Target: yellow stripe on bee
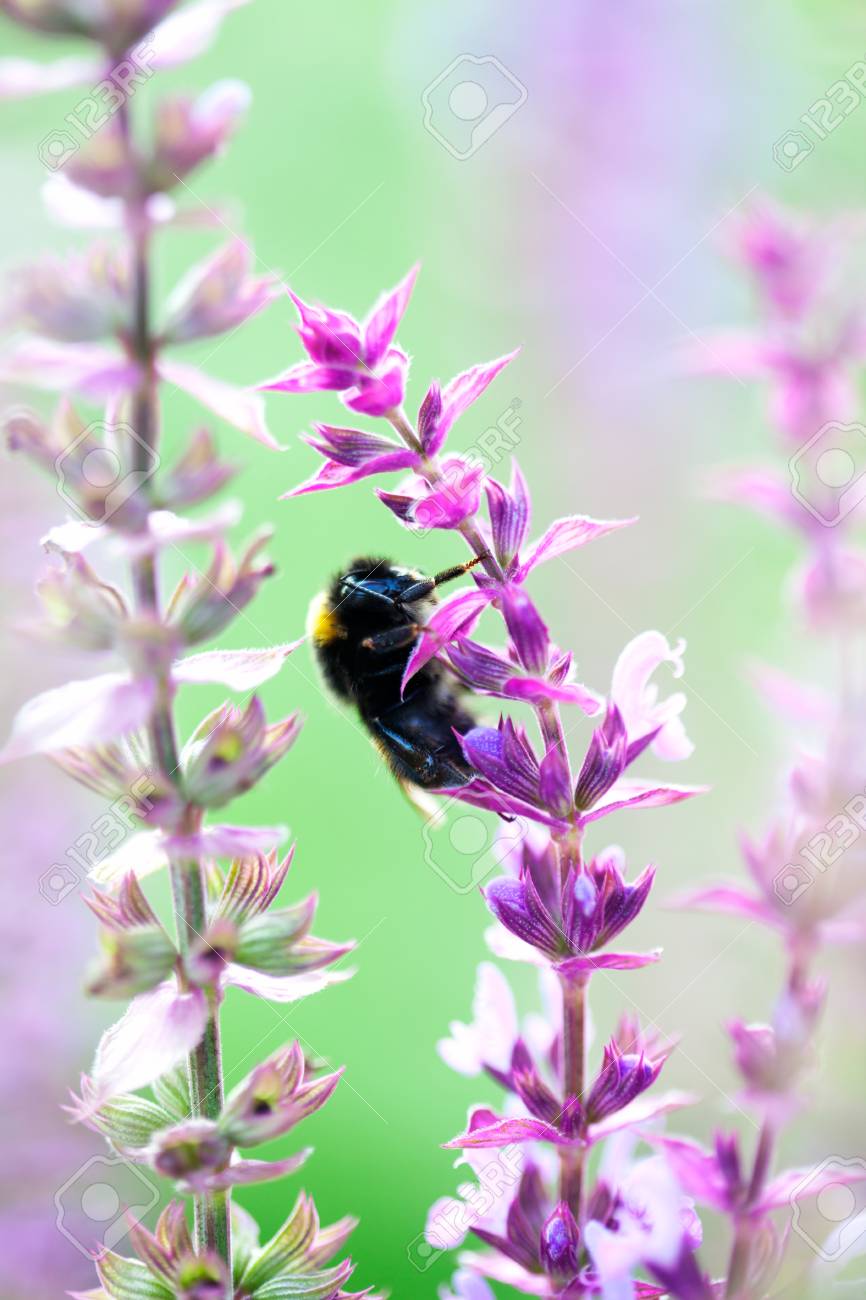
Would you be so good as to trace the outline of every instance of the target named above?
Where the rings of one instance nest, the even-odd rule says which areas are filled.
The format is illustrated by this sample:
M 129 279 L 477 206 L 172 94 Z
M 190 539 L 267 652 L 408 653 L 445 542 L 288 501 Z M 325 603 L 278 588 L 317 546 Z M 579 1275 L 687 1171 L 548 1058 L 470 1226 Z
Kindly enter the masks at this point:
M 317 645 L 325 645 L 338 639 L 345 637 L 346 633 L 336 613 L 331 607 L 326 594 L 322 593 L 313 600 L 310 608 L 307 623 L 307 631 Z

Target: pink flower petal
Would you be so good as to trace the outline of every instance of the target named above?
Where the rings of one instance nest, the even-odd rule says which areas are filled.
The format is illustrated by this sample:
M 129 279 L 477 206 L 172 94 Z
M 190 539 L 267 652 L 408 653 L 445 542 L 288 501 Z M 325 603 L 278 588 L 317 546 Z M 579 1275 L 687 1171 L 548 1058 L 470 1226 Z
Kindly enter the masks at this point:
M 239 430 L 270 449 L 280 451 L 285 449 L 273 438 L 267 427 L 264 402 L 258 394 L 226 383 L 204 373 L 193 366 L 162 357 L 159 362 L 160 375 L 167 381 L 182 389 L 215 414 Z
M 559 686 L 545 679 L 536 677 L 514 677 L 506 680 L 503 685 L 502 694 L 508 698 L 526 701 L 532 703 L 546 699 L 575 704 L 588 716 L 593 716 L 600 711 L 604 703 L 603 698 L 588 688 L 578 683 L 565 683 Z
M 311 478 L 283 495 L 282 500 L 314 491 L 326 490 L 350 485 L 370 476 L 414 467 L 417 460 L 417 454 L 407 448 L 386 452 L 354 466 L 343 465 L 328 459 Z
M 647 1123 L 653 1119 L 677 1109 L 696 1104 L 698 1099 L 691 1094 L 679 1091 L 673 1091 L 663 1094 L 645 1094 L 613 1114 L 595 1124 L 590 1125 L 588 1131 L 588 1143 L 592 1145 L 620 1130 Z
M 480 1074 L 487 1063 L 506 1072 L 509 1068 L 513 1044 L 519 1033 L 514 997 L 507 980 L 499 968 L 487 961 L 478 965 L 472 1008 L 474 1021 L 469 1025 L 454 1021 L 450 1026 L 451 1037 L 440 1040 L 437 1044 L 437 1051 L 445 1064 L 457 1072 L 471 1077 Z
M 67 748 L 91 745 L 113 739 L 143 726 L 149 718 L 155 700 L 156 688 L 152 681 L 131 678 L 123 673 L 111 673 L 88 679 L 71 682 L 38 695 L 24 705 L 15 718 L 9 740 L 0 754 L 0 763 L 38 753 L 52 753 Z
M 224 976 L 225 983 L 268 1001 L 283 1003 L 293 1002 L 316 993 L 332 985 L 346 981 L 352 976 L 353 971 L 319 970 L 284 976 L 273 976 L 231 962 L 226 968 Z
M 194 1180 L 188 1180 L 186 1185 L 192 1190 L 201 1192 L 225 1190 L 234 1187 L 275 1180 L 289 1175 L 302 1166 L 312 1153 L 312 1148 L 306 1148 L 293 1155 L 277 1161 L 269 1161 L 249 1159 L 237 1159 L 223 1171 L 209 1174 Z
M 662 948 L 656 948 L 644 954 L 607 952 L 569 958 L 557 964 L 554 968 L 561 974 L 569 976 L 588 971 L 608 969 L 639 969 L 660 960 L 662 953 Z
M 127 875 L 132 872 L 138 880 L 169 866 L 169 859 L 165 850 L 162 832 L 157 830 L 133 832 L 115 851 L 99 861 L 88 873 L 88 879 L 110 891 L 117 890 Z
M 501 370 L 516 356 L 519 349 L 490 362 L 477 365 L 455 377 L 442 391 L 442 410 L 435 427 L 427 442 L 426 451 L 432 457 L 441 449 L 450 430 L 456 420 L 472 403 L 478 399 Z
M 322 365 L 314 361 L 306 360 L 294 364 L 274 379 L 258 385 L 260 391 L 284 392 L 294 394 L 346 389 L 354 384 L 356 377 L 354 371 L 341 367 Z
M 225 17 L 231 12 L 247 4 L 250 0 L 198 0 L 179 11 L 171 14 L 154 28 L 147 39 L 147 62 L 153 69 L 165 69 L 190 61 L 206 51 L 216 36 Z
M 748 674 L 758 690 L 784 719 L 808 725 L 829 726 L 834 712 L 830 693 L 819 687 L 803 682 L 770 665 L 753 664 Z
M 475 1149 L 500 1148 L 513 1142 L 536 1141 L 550 1141 L 557 1145 L 573 1145 L 559 1135 L 555 1128 L 541 1120 L 532 1118 L 505 1118 L 476 1128 L 442 1145 L 447 1149 Z
M 861 1158 L 843 1159 L 835 1156 L 817 1167 L 790 1169 L 777 1176 L 768 1184 L 754 1211 L 758 1214 L 816 1196 L 831 1186 L 852 1186 L 866 1181 L 866 1164 Z
M 611 698 L 619 710 L 630 742 L 634 742 L 652 732 L 656 733 L 652 742 L 652 749 L 658 756 L 671 761 L 683 760 L 692 753 L 693 747 L 684 730 L 680 716 L 686 704 L 686 696 L 680 692 L 658 701 L 658 687 L 650 680 L 662 664 L 670 664 L 675 678 L 682 676 L 684 670 L 683 655 L 686 645 L 682 638 L 672 647 L 665 636 L 657 630 L 648 630 L 633 637 L 618 656 L 612 675 Z
M 200 1041 L 208 1018 L 207 999 L 202 991 L 180 992 L 171 980 L 134 998 L 124 1015 L 104 1033 L 98 1046 L 92 1072 L 93 1094 L 88 1100 L 88 1108 L 93 1112 L 108 1098 L 146 1086 L 184 1060 Z
M 176 682 L 189 683 L 216 683 L 238 692 L 251 691 L 278 673 L 288 657 L 302 642 L 303 638 L 293 642 L 265 649 L 255 650 L 213 650 L 190 656 L 172 665 L 172 677 Z
M 185 836 L 175 835 L 166 837 L 165 848 L 173 858 L 234 857 L 250 854 L 266 853 L 281 843 L 286 837 L 288 832 L 286 826 L 260 827 L 242 827 L 230 825 L 207 825 L 197 834 Z
M 177 515 L 167 510 L 151 511 L 147 516 L 147 532 L 116 539 L 117 545 L 129 556 L 136 556 L 153 554 L 166 547 L 172 548 L 190 542 L 219 540 L 240 520 L 242 512 L 240 504 L 236 501 L 226 501 L 210 514 L 191 519 Z
M 97 59 L 72 56 L 49 63 L 41 63 L 22 58 L 9 57 L 0 59 L 0 101 L 22 98 L 80 86 L 91 86 L 100 81 L 102 74 L 102 63 Z
M 652 1146 L 663 1151 L 674 1175 L 684 1191 L 700 1202 L 709 1205 L 722 1214 L 729 1210 L 729 1190 L 725 1179 L 720 1169 L 716 1153 L 706 1149 L 690 1139 L 651 1134 L 645 1138 Z
M 382 359 L 393 341 L 396 330 L 408 304 L 420 267 L 417 263 L 393 290 L 382 296 L 372 309 L 364 325 L 364 360 L 369 367 L 375 368 Z
M 491 589 L 470 588 L 440 605 L 428 621 L 429 632 L 423 633 L 413 650 L 405 670 L 400 690 L 405 690 L 407 683 L 438 651 L 458 634 L 469 635 L 483 611 L 497 593 Z
M 643 806 L 651 808 L 669 805 L 708 791 L 709 787 L 703 786 L 665 785 L 626 778 L 622 778 L 586 813 L 580 817 L 581 825 L 587 824 L 622 808 Z
M 126 394 L 136 386 L 140 372 L 136 365 L 111 348 L 95 344 L 70 344 L 42 338 L 24 338 L 5 351 L 0 370 L 0 382 L 29 385 L 49 390 L 65 392 L 77 391 L 94 400 L 103 400 Z
M 779 922 L 775 912 L 761 899 L 749 893 L 736 884 L 721 884 L 698 889 L 678 896 L 670 902 L 673 907 L 738 916 L 753 921 L 778 927 Z
M 522 582 L 538 564 L 566 553 L 608 533 L 630 525 L 636 522 L 636 518 L 617 520 L 596 520 L 586 516 L 571 516 L 557 520 L 551 524 L 539 540 L 532 546 L 528 555 L 518 570 L 517 581 Z
M 698 373 L 743 378 L 758 378 L 764 376 L 778 361 L 778 350 L 757 334 L 746 331 L 725 331 L 706 336 L 688 347 L 684 354 L 684 359 L 688 367 Z

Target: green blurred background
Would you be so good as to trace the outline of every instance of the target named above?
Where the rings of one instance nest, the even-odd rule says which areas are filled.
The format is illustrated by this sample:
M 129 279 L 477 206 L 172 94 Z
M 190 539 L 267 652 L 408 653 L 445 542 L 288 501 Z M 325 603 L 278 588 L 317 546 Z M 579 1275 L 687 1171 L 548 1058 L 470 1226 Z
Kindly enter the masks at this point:
M 825 679 L 830 668 L 791 622 L 782 590 L 796 551 L 768 525 L 700 497 L 705 471 L 720 462 L 773 455 L 760 388 L 686 378 L 678 362 L 684 346 L 707 327 L 750 320 L 749 296 L 720 253 L 723 216 L 763 189 L 784 202 L 832 213 L 861 203 L 865 106 L 791 172 L 773 163 L 772 145 L 864 50 L 862 10 L 853 3 L 785 3 L 553 2 L 536 10 L 372 0 L 361 6 L 258 0 L 233 15 L 206 58 L 157 79 L 160 86 L 203 87 L 221 76 L 242 77 L 255 91 L 250 118 L 225 157 L 195 179 L 185 201 L 223 207 L 226 226 L 250 237 L 261 269 L 273 269 L 304 296 L 361 313 L 417 259 L 423 268 L 400 338 L 414 356 L 409 398 L 416 405 L 428 383 L 522 344 L 523 352 L 454 433 L 454 446 L 467 447 L 511 410 L 519 412 L 517 455 L 533 489 L 537 530 L 563 512 L 640 517 L 640 524 L 538 572 L 533 589 L 559 643 L 576 649 L 582 681 L 604 691 L 615 655 L 633 633 L 650 626 L 687 639 L 687 725 L 697 751 L 675 778 L 710 784 L 713 792 L 684 806 L 611 819 L 590 843 L 622 842 L 635 869 L 652 859 L 660 868 L 655 896 L 636 927 L 635 945 L 664 943 L 666 960 L 652 970 L 595 979 L 591 1006 L 600 1038 L 625 1006 L 682 1038 L 666 1079 L 703 1097 L 684 1125 L 702 1137 L 723 1120 L 751 1131 L 735 1100 L 722 1022 L 766 1015 L 777 984 L 780 958 L 768 936 L 735 922 L 667 912 L 664 900 L 688 882 L 738 869 L 736 831 L 767 819 L 790 741 L 744 680 L 750 657 Z M 460 1131 L 469 1102 L 498 1100 L 494 1085 L 453 1076 L 436 1057 L 435 1040 L 468 1012 L 488 914 L 477 892 L 454 891 L 426 861 L 421 827 L 354 723 L 325 697 L 307 646 L 262 691 L 271 718 L 299 707 L 308 720 L 296 750 L 234 813 L 233 820 L 288 823 L 300 846 L 287 893 L 320 892 L 318 934 L 359 939 L 352 981 L 293 1007 L 275 1007 L 230 995 L 224 1017 L 228 1085 L 288 1037 L 348 1070 L 333 1102 L 306 1127 L 317 1152 L 299 1178 L 239 1193 L 267 1230 L 278 1226 L 301 1184 L 313 1191 L 324 1220 L 358 1213 L 356 1280 L 408 1296 L 432 1295 L 454 1264 L 445 1256 L 420 1275 L 411 1256 L 429 1204 L 460 1181 L 440 1143 Z M 451 536 L 409 537 L 366 486 L 279 503 L 277 496 L 313 471 L 316 459 L 295 437 L 315 418 L 340 422 L 342 407 L 327 396 L 269 399 L 271 427 L 290 450 L 278 456 L 220 426 L 220 447 L 244 469 L 230 491 L 244 500 L 246 533 L 271 523 L 278 574 L 224 638 L 225 645 L 265 645 L 301 636 L 309 598 L 352 553 L 380 551 L 429 571 L 463 557 Z M 38 141 L 61 124 L 75 94 L 0 106 L 0 259 L 5 265 L 76 241 L 47 223 L 39 203 Z M 492 55 L 527 89 L 526 101 L 470 158 L 459 160 L 424 128 L 422 94 L 456 58 Z M 75 993 L 93 929 L 75 893 L 50 914 L 60 939 L 39 969 L 63 1025 L 63 1053 L 44 1047 L 50 1101 L 42 1123 L 62 1127 L 53 1110 L 110 1016 Z M 844 1029 L 860 1006 L 860 971 L 847 965 L 824 1030 L 827 1069 L 815 1083 L 817 1110 L 790 1133 L 802 1161 L 850 1148 L 864 1068 Z M 27 589 L 38 564 L 37 537 L 62 511 L 52 486 L 8 458 L 2 468 L 9 610 L 17 617 L 33 610 Z M 25 874 L 15 853 L 7 869 L 32 927 L 50 923 L 32 880 L 93 817 L 93 805 L 41 763 L 0 777 L 10 824 L 25 785 L 63 818 Z M 234 336 L 194 348 L 188 357 L 226 380 L 252 384 L 301 357 L 289 302 L 282 300 Z M 13 657 L 2 700 L 7 716 L 28 693 L 91 667 L 37 650 Z M 159 237 L 159 283 L 163 290 L 225 233 L 172 232 Z M 189 400 L 165 393 L 165 448 L 170 452 L 203 417 Z M 41 57 L 62 52 L 2 25 L 0 51 Z M 466 880 L 466 860 L 442 833 L 433 852 L 444 873 Z M 220 698 L 198 690 L 180 700 L 185 732 Z M 33 1179 L 39 1197 L 76 1167 L 68 1154 Z M 32 1099 L 10 1086 L 6 1120 L 20 1128 Z M 567 719 L 579 755 L 590 728 L 576 715 Z M 512 971 L 524 1006 L 532 1005 L 533 982 Z M 166 591 L 183 568 L 177 555 L 165 564 Z M 138 117 L 157 85 L 134 100 Z

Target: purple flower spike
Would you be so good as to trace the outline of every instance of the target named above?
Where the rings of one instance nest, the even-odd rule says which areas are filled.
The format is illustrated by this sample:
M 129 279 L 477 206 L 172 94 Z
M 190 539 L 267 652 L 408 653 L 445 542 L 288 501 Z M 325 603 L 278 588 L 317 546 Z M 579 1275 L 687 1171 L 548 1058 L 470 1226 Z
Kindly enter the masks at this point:
M 307 304 L 290 290 L 290 295 L 301 317 L 297 330 L 309 358 L 306 362 L 297 363 L 276 379 L 260 386 L 265 390 L 298 393 L 327 390 L 342 391 L 345 406 L 360 413 L 380 417 L 402 406 L 409 361 L 405 353 L 393 344 L 394 335 L 407 305 L 418 270 L 416 265 L 393 291 L 383 296 L 362 324 L 344 312 Z
M 550 1276 L 558 1287 L 567 1285 L 577 1274 L 579 1266 L 580 1234 L 577 1223 L 567 1203 L 561 1200 L 543 1225 L 540 1236 L 540 1260 L 545 1272 Z
M 656 868 L 649 865 L 631 885 L 625 882 L 617 853 L 609 850 L 606 855 L 592 860 L 584 873 L 570 873 L 564 890 L 563 909 L 564 922 L 572 948 L 578 952 L 593 952 L 611 941 L 635 919 L 643 907 L 653 883 Z
M 602 1068 L 591 1087 L 586 1106 L 587 1113 L 592 1122 L 597 1122 L 621 1110 L 644 1092 L 656 1081 L 665 1057 L 654 1060 L 649 1059 L 644 1051 L 623 1051 L 615 1039 L 604 1048 Z
M 609 704 L 602 726 L 594 731 L 575 789 L 574 800 L 576 807 L 582 810 L 588 810 L 614 785 L 626 767 L 628 751 L 627 735 L 620 711 L 614 704 Z

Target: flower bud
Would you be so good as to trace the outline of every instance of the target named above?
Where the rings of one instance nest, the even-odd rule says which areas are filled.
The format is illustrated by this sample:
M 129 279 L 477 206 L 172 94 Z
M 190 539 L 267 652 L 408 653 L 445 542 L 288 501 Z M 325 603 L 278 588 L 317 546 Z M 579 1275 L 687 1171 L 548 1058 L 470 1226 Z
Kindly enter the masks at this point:
M 66 642 L 89 650 L 106 650 L 113 646 L 118 632 L 127 617 L 126 605 L 120 592 L 110 584 L 102 583 L 80 554 L 64 554 L 62 568 L 52 568 L 37 583 L 37 591 L 46 612 L 48 629 Z
M 225 1265 L 216 1255 L 209 1253 L 193 1255 L 183 1258 L 179 1261 L 175 1278 L 175 1294 L 179 1300 L 224 1300 L 228 1281 Z
M 174 968 L 177 956 L 174 946 L 161 925 L 146 925 L 121 933 L 106 932 L 103 939 L 103 957 L 87 982 L 87 992 L 92 996 L 110 998 L 125 998 L 153 988 L 164 981 Z
M 627 759 L 628 741 L 620 710 L 613 704 L 609 704 L 603 724 L 594 731 L 577 782 L 574 795 L 575 806 L 582 811 L 589 809 L 610 789 L 625 769 Z
M 642 1052 L 623 1052 L 615 1042 L 611 1042 L 604 1048 L 602 1068 L 592 1086 L 586 1105 L 587 1114 L 590 1122 L 596 1122 L 622 1109 L 653 1084 L 660 1071 L 663 1060 L 651 1060 Z
M 151 192 L 167 192 L 183 180 L 191 171 L 222 150 L 248 107 L 250 99 L 249 88 L 239 81 L 225 80 L 213 85 L 196 99 L 180 96 L 165 97 L 156 108 L 154 150 L 147 166 L 147 185 Z
M 98 244 L 83 254 L 64 259 L 50 257 L 15 271 L 11 277 L 9 301 L 3 311 L 4 317 L 26 330 L 66 342 L 93 342 L 122 332 L 128 328 L 129 283 L 127 262 L 116 250 Z
M 244 710 L 225 704 L 204 720 L 185 748 L 182 758 L 185 789 L 190 800 L 202 807 L 220 807 L 254 786 L 291 746 L 300 730 L 300 721 L 297 714 L 271 726 L 266 725 L 263 708 L 257 697 L 253 698 Z
M 202 502 L 217 493 L 236 472 L 235 467 L 218 459 L 216 448 L 212 435 L 206 428 L 201 428 L 192 437 L 186 450 L 179 459 L 162 474 L 157 485 L 158 500 L 160 507 L 173 510 Z
M 259 560 L 259 554 L 270 538 L 263 534 L 250 544 L 237 565 L 224 542 L 217 543 L 208 572 L 181 594 L 173 611 L 175 621 L 187 646 L 212 639 L 227 627 L 255 595 L 263 580 L 273 574 L 274 568 L 271 563 Z
M 540 1236 L 540 1259 L 545 1272 L 553 1279 L 557 1286 L 566 1286 L 578 1272 L 580 1236 L 578 1226 L 566 1202 L 561 1201 L 543 1224 Z
M 165 340 L 179 343 L 231 331 L 255 314 L 270 302 L 279 290 L 274 278 L 270 276 L 256 278 L 251 275 L 251 256 L 249 247 L 244 241 L 237 239 L 220 249 L 203 263 L 195 266 L 176 288 L 168 304 L 169 319 L 165 332 Z
M 156 1171 L 168 1178 L 194 1185 L 196 1176 L 222 1170 L 229 1162 L 232 1151 L 232 1144 L 213 1121 L 202 1119 L 192 1119 L 163 1131 L 155 1136 L 150 1152 L 151 1162 Z
M 342 1070 L 305 1083 L 306 1064 L 300 1044 L 295 1042 L 256 1067 L 226 1100 L 219 1122 L 220 1130 L 233 1145 L 245 1147 L 260 1143 L 287 1132 L 299 1122 L 318 1109 L 328 1100 L 339 1081 Z

